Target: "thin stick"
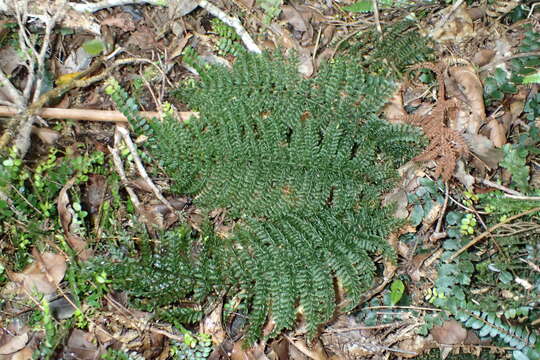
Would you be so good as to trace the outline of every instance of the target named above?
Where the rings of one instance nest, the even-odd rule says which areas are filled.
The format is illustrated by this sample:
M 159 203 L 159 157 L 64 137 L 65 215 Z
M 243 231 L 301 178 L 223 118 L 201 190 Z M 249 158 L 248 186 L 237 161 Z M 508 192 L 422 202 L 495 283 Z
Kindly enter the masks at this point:
M 476 244 L 489 235 L 495 230 L 512 221 L 535 212 L 540 211 L 540 207 L 536 207 L 513 216 L 506 219 L 488 229 L 484 232 L 473 239 L 467 244 L 451 256 L 445 263 L 449 263 L 460 255 L 465 251 Z
M 49 119 L 68 119 L 81 121 L 114 122 L 125 123 L 129 120 L 119 111 L 104 110 L 82 109 L 50 108 L 42 108 L 34 114 Z M 8 106 L 0 106 L 0 117 L 14 117 L 18 112 L 17 108 Z M 154 118 L 159 118 L 160 116 L 159 112 L 153 112 L 150 111 L 138 113 L 143 117 L 149 119 Z M 198 116 L 198 113 L 194 112 L 179 112 L 180 120 L 184 121 L 188 119 L 192 116 Z
M 249 34 L 244 28 L 238 19 L 230 16 L 225 13 L 220 9 L 206 0 L 200 0 L 199 5 L 201 7 L 208 11 L 211 15 L 215 16 L 227 25 L 233 27 L 241 39 L 248 50 L 248 51 L 260 54 L 261 50 L 253 40 Z
M 407 325 L 411 324 L 410 322 L 406 321 L 397 321 L 399 322 L 395 322 L 386 324 L 382 324 L 371 326 L 356 326 L 348 328 L 344 328 L 332 329 L 326 330 L 325 333 L 339 333 L 355 331 L 364 330 L 370 330 L 401 326 L 403 325 Z
M 76 11 L 81 13 L 88 12 L 93 13 L 103 9 L 119 6 L 134 4 L 162 5 L 166 3 L 162 0 L 105 0 L 100 2 L 92 3 L 68 3 L 68 7 L 69 6 Z
M 523 194 L 517 191 L 513 190 L 509 188 L 499 184 L 486 179 L 481 179 L 480 182 L 485 185 L 501 190 L 506 193 L 509 194 L 516 196 L 523 196 Z
M 447 237 L 447 232 L 441 232 L 442 223 L 442 219 L 443 219 L 447 208 L 449 197 L 448 182 L 445 182 L 445 197 L 442 209 L 441 208 L 440 212 L 435 230 L 435 232 L 430 236 L 429 240 L 434 242 L 443 238 Z
M 533 196 L 515 195 L 505 194 L 505 197 L 517 200 L 525 200 L 536 201 L 540 201 L 540 197 L 538 196 Z
M 379 33 L 382 34 L 382 29 L 380 21 L 379 10 L 377 2 L 377 0 L 372 0 L 372 4 L 373 8 L 374 16 L 376 24 L 376 28 Z
M 137 149 L 130 137 L 128 129 L 122 126 L 118 125 L 116 127 L 116 132 L 120 134 L 129 149 L 139 173 L 139 174 L 147 184 L 152 190 L 155 196 L 174 214 L 176 210 L 170 203 L 162 194 L 158 188 L 153 182 L 148 175 L 140 158 L 138 154 Z
M 23 95 L 10 81 L 0 68 L 0 87 L 2 87 L 3 93 L 8 96 L 10 101 L 15 105 L 22 108 L 25 102 Z
M 108 147 L 109 150 L 112 156 L 113 162 L 118 173 L 120 177 L 122 183 L 126 189 L 130 198 L 138 213 L 140 213 L 140 202 L 136 194 L 129 184 L 128 180 L 125 173 L 122 161 L 120 157 L 118 148 L 120 143 L 121 136 L 122 135 L 115 131 L 114 142 L 114 148 Z
M 464 1 L 465 0 L 457 0 L 452 6 L 449 12 L 441 20 L 434 28 L 430 33 L 430 37 L 433 37 L 434 34 L 442 29 L 446 23 L 454 14 L 455 11 L 461 6 Z

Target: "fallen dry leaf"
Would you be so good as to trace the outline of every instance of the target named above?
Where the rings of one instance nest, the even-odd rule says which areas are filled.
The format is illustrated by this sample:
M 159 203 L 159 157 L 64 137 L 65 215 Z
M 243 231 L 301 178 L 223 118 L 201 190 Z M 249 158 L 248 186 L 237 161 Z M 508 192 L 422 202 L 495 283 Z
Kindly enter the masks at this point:
M 414 358 L 423 353 L 427 348 L 428 350 L 432 342 L 429 338 L 417 335 L 412 338 L 402 341 L 397 345 L 399 349 L 404 352 L 400 352 L 400 358 Z
M 481 49 L 477 52 L 476 52 L 472 60 L 472 63 L 479 67 L 481 67 L 488 64 L 492 60 L 495 55 L 496 54 L 494 50 L 488 49 Z
M 267 356 L 265 355 L 264 350 L 264 345 L 257 345 L 251 348 L 245 348 L 245 343 L 241 340 L 235 343 L 231 352 L 230 357 L 231 360 L 269 360 Z
M 24 333 L 20 335 L 12 335 L 7 332 L 2 331 L 2 335 L 0 337 L 0 355 L 8 355 L 13 354 L 19 351 L 25 347 L 29 339 L 28 333 Z
M 476 134 L 469 134 L 465 133 L 463 136 L 467 142 L 470 151 L 476 155 L 483 163 L 491 169 L 497 169 L 499 162 L 503 159 L 503 154 L 501 150 L 496 148 L 491 140 L 486 137 L 482 135 Z
M 8 76 L 12 74 L 17 67 L 25 64 L 24 60 L 12 46 L 8 46 L 0 49 L 0 69 Z
M 31 264 L 21 273 L 11 273 L 9 276 L 11 280 L 20 284 L 21 286 L 19 293 L 29 295 L 37 291 L 43 294 L 48 295 L 55 293 L 61 280 L 63 279 L 67 266 L 65 258 L 61 255 L 48 252 L 41 254 L 34 248 L 32 251 L 35 262 Z
M 432 327 L 431 334 L 434 340 L 439 344 L 444 344 L 448 345 L 461 344 L 464 342 L 467 337 L 467 331 L 458 321 L 451 319 L 453 320 L 447 320 L 443 325 Z
M 88 207 L 90 215 L 96 214 L 99 210 L 104 200 L 107 187 L 106 179 L 105 176 L 97 174 L 91 174 L 88 178 L 88 182 L 86 188 L 85 200 Z
M 21 350 L 11 355 L 11 359 L 9 360 L 29 360 L 33 359 L 33 355 L 34 351 L 35 350 L 30 347 L 26 347 Z
M 465 131 L 471 134 L 477 134 L 479 129 L 485 122 L 485 111 L 483 95 L 483 86 L 472 66 L 469 65 L 465 66 L 453 66 L 448 69 L 451 76 L 456 82 L 465 99 L 465 104 L 470 112 L 470 116 L 467 122 L 458 126 L 455 130 L 461 131 Z M 449 92 L 450 96 L 454 95 Z M 460 109 L 464 108 L 460 105 Z
M 199 1 L 197 0 L 168 0 L 167 5 L 169 17 L 172 20 L 177 19 L 190 13 L 198 7 Z
M 499 148 L 503 146 L 507 142 L 506 135 L 506 130 L 503 124 L 501 124 L 496 118 L 492 118 L 488 122 L 486 127 L 489 131 L 489 139 L 491 140 L 495 147 Z
M 442 42 L 447 41 L 458 43 L 465 42 L 471 39 L 475 36 L 473 20 L 467 10 L 466 2 L 463 4 L 451 14 L 453 10 L 453 6 L 449 6 L 441 11 L 441 22 L 437 23 L 431 33 L 434 39 Z M 441 25 L 441 23 L 446 18 L 448 20 Z
M 223 304 L 219 304 L 215 309 L 202 320 L 200 324 L 200 328 L 199 332 L 208 334 L 212 336 L 212 340 L 214 345 L 218 345 L 224 342 L 227 337 L 222 325 L 221 316 Z
M 383 112 L 387 120 L 392 123 L 398 123 L 403 122 L 407 115 L 407 113 L 404 108 L 404 105 L 402 93 L 401 86 L 398 86 L 398 88 L 393 95 L 389 100 L 383 109 Z
M 85 332 L 79 329 L 74 329 L 71 334 L 63 351 L 65 359 L 92 360 L 100 358 L 100 350 L 96 344 L 94 344 L 95 338 L 91 333 Z
M 60 138 L 60 134 L 59 132 L 49 128 L 32 126 L 32 134 L 36 135 L 43 143 L 49 145 L 53 145 Z
M 77 253 L 79 258 L 83 261 L 89 259 L 92 255 L 92 250 L 88 249 L 86 242 L 76 232 L 76 225 L 72 223 L 74 211 L 71 207 L 67 191 L 73 186 L 76 180 L 76 175 L 67 182 L 61 190 L 57 199 L 57 206 L 61 224 L 68 243 Z
M 474 177 L 468 173 L 465 169 L 464 161 L 460 160 L 459 159 L 456 163 L 456 167 L 454 175 L 465 187 L 467 189 L 472 189 L 472 187 L 475 181 Z
M 105 25 L 112 26 L 119 28 L 125 32 L 134 31 L 136 27 L 132 16 L 126 12 L 121 12 L 106 18 L 101 21 L 101 25 Z
M 507 14 L 520 4 L 520 0 L 497 0 L 493 3 L 491 3 L 487 6 L 486 13 L 487 15 L 493 17 L 500 17 Z

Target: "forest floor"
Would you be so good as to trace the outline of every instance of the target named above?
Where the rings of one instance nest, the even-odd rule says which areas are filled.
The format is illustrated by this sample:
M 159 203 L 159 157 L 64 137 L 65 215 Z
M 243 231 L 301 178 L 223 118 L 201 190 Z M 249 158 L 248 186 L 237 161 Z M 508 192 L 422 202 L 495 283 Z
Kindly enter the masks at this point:
M 0 147 L 0 360 L 17 359 L 296 359 L 466 359 L 540 359 L 540 209 L 540 6 L 534 1 L 500 0 L 489 1 L 323 0 L 302 1 L 264 0 L 193 0 L 145 1 L 88 3 L 0 0 Z M 278 51 L 296 56 L 299 74 L 307 78 L 316 77 L 320 68 L 372 29 L 380 32 L 405 19 L 412 20 L 412 31 L 428 39 L 433 52 L 427 64 L 406 70 L 380 117 L 394 123 L 417 121 L 429 140 L 428 149 L 416 160 L 399 169 L 400 184 L 381 201 L 395 203 L 395 215 L 407 221 L 390 240 L 398 259 L 393 264 L 379 257 L 377 281 L 363 303 L 322 327 L 314 341 L 307 341 L 300 326 L 273 338 L 261 340 L 249 349 L 243 346 L 238 298 L 221 297 L 218 310 L 205 312 L 191 324 L 163 320 L 156 309 L 115 285 L 110 273 L 93 271 L 85 265 L 93 259 L 114 254 L 113 248 L 141 249 L 144 238 L 156 243 L 161 233 L 186 223 L 196 233 L 208 219 L 184 196 L 170 192 L 171 182 L 145 154 L 145 137 L 129 135 L 125 119 L 105 90 L 110 77 L 115 78 L 138 104 L 143 116 L 159 116 L 168 112 L 184 120 L 194 113 L 172 93 L 178 85 L 199 79 L 192 60 L 231 67 L 241 52 Z M 235 219 L 227 219 L 224 211 L 209 214 L 217 232 L 227 233 Z M 382 66 L 393 66 L 381 58 Z

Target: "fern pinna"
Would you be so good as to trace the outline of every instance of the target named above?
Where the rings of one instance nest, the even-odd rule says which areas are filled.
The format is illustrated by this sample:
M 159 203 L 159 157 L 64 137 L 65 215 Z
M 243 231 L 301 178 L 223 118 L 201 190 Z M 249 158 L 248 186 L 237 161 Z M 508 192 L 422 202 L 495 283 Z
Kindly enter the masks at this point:
M 201 116 L 182 123 L 169 117 L 162 121 L 150 121 L 150 129 L 142 129 L 128 96 L 117 84 L 111 83 L 110 93 L 136 130 L 150 135 L 147 146 L 152 156 L 160 162 L 172 180 L 172 191 L 193 196 L 195 205 L 206 211 L 224 207 L 230 219 L 237 220 L 230 237 L 212 242 L 214 249 L 199 254 L 214 259 L 197 262 L 214 264 L 216 286 L 229 292 L 245 294 L 249 309 L 248 343 L 257 340 L 269 318 L 274 321 L 273 334 L 292 328 L 299 313 L 303 314 L 310 337 L 335 314 L 337 300 L 336 287 L 345 290 L 346 310 L 356 306 L 363 292 L 370 288 L 376 268 L 372 258 L 375 254 L 394 255 L 385 238 L 401 223 L 391 216 L 392 209 L 381 207 L 380 196 L 392 188 L 397 176 L 395 169 L 417 153 L 421 137 L 419 130 L 410 126 L 387 124 L 376 116 L 395 88 L 391 79 L 368 75 L 351 61 L 340 59 L 322 68 L 317 78 L 306 79 L 297 74 L 295 62 L 278 55 L 242 54 L 231 69 L 220 66 L 211 66 L 201 70 L 201 80 L 179 89 L 177 95 Z M 196 294 L 199 283 L 186 281 Z M 179 266 L 179 274 L 186 276 L 185 265 Z

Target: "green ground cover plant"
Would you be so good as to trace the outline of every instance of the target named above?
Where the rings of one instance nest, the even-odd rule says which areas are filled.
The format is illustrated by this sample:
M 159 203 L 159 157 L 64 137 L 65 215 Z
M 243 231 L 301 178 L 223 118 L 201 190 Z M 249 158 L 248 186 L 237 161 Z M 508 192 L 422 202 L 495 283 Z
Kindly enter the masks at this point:
M 343 58 L 334 60 L 322 69 L 315 79 L 303 79 L 297 72 L 295 62 L 277 54 L 242 54 L 230 70 L 221 66 L 206 66 L 198 70 L 201 76 L 200 82 L 189 82 L 175 94 L 201 115 L 183 123 L 169 117 L 162 121 L 147 121 L 138 116 L 136 102 L 114 81 L 110 81 L 107 91 L 138 133 L 149 136 L 146 148 L 172 178 L 172 192 L 193 196 L 195 205 L 207 213 L 217 208 L 225 208 L 228 216 L 236 225 L 228 237 L 220 238 L 210 231 L 201 238 L 193 238 L 185 231 L 163 235 L 161 245 L 144 253 L 142 262 L 128 257 L 111 265 L 102 264 L 120 288 L 129 289 L 136 297 L 153 298 L 152 288 L 159 286 L 161 306 L 185 299 L 200 302 L 216 294 L 242 295 L 248 310 L 247 340 L 250 344 L 261 336 L 262 329 L 270 318 L 276 323 L 271 336 L 293 327 L 299 314 L 306 319 L 308 337 L 313 337 L 320 326 L 332 318 L 336 312 L 354 308 L 365 291 L 371 287 L 377 268 L 371 257 L 379 253 L 392 259 L 393 251 L 384 239 L 403 222 L 392 217 L 392 207 L 381 208 L 380 196 L 391 189 L 397 178 L 396 169 L 416 154 L 425 143 L 419 129 L 406 125 L 387 124 L 376 116 L 394 89 L 394 76 L 380 76 Z M 160 277 L 159 285 L 150 286 L 152 275 Z M 345 301 L 338 307 L 338 300 L 342 295 Z M 336 282 L 343 293 L 336 293 Z

